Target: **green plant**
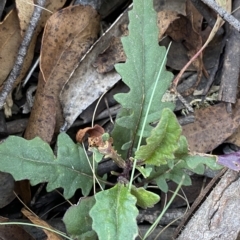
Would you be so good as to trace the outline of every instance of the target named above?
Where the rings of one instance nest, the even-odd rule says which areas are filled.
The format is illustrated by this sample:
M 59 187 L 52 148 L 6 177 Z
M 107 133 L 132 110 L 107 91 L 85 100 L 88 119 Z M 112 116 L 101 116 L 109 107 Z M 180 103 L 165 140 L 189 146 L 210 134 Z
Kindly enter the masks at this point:
M 33 185 L 43 182 L 48 182 L 47 191 L 60 187 L 64 188 L 64 198 L 72 197 L 76 189 L 80 188 L 85 198 L 81 199 L 78 205 L 70 207 L 63 219 L 69 234 L 73 237 L 79 239 L 134 239 L 138 235 L 138 231 L 136 219 L 138 212 L 136 205 L 145 208 L 154 206 L 160 199 L 158 195 L 146 189 L 149 182 L 155 182 L 164 193 L 168 191 L 167 181 L 172 180 L 178 184 L 191 185 L 191 180 L 184 170 L 188 169 L 197 173 L 203 173 L 205 164 L 214 169 L 219 169 L 214 156 L 193 155 L 189 153 L 186 138 L 181 135 L 181 128 L 173 112 L 174 103 L 161 102 L 163 95 L 171 84 L 172 74 L 165 69 L 166 55 L 166 48 L 158 46 L 158 29 L 156 23 L 156 14 L 153 8 L 153 2 L 144 0 L 134 0 L 133 9 L 129 13 L 129 36 L 121 38 L 127 58 L 126 62 L 115 66 L 126 85 L 130 88 L 130 92 L 115 95 L 116 100 L 121 104 L 122 108 L 117 117 L 111 136 L 100 131 L 101 134 L 91 131 L 89 139 L 90 150 L 99 156 L 110 157 L 124 170 L 120 173 L 114 173 L 118 175 L 118 182 L 111 188 L 97 192 L 94 196 L 88 196 L 93 184 L 93 174 L 86 155 L 81 144 L 76 144 L 64 133 L 59 134 L 57 143 L 58 149 L 57 156 L 54 155 L 50 147 L 39 138 L 28 141 L 21 138 L 12 136 L 0 145 L 0 170 L 11 173 L 16 180 L 29 179 Z M 138 171 L 138 180 L 135 182 L 135 171 Z M 153 122 L 158 122 L 156 127 L 151 126 Z M 100 182 L 107 182 L 101 178 L 97 177 Z M 95 160 L 90 158 L 90 162 Z

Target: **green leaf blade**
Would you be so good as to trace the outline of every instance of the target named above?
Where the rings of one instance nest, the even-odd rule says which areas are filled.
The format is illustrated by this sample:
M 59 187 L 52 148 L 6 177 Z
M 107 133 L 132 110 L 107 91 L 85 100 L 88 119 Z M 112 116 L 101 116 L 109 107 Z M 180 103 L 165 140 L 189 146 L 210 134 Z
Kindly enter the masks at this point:
M 75 239 L 75 238 L 85 240 L 94 240 L 98 239 L 96 234 L 92 229 L 92 220 L 90 216 L 89 217 L 89 212 L 95 203 L 95 198 L 93 197 L 87 197 L 89 198 L 84 198 L 80 199 L 78 204 L 76 205 L 71 206 L 66 212 L 63 218 L 63 221 L 66 227 L 68 233 L 71 237 Z
M 44 182 L 48 182 L 47 187 L 47 191 L 51 191 L 61 186 L 64 190 L 64 197 L 69 198 L 73 196 L 77 188 L 81 188 L 84 195 L 88 195 L 92 187 L 92 173 L 87 161 L 85 154 L 82 148 L 74 143 L 65 133 L 61 133 L 58 138 L 58 155 L 56 159 L 49 145 L 39 138 L 38 137 L 31 140 L 26 140 L 19 137 L 11 136 L 4 141 L 0 146 L 0 155 L 2 156 L 0 159 L 0 171 L 7 172 L 13 175 L 14 179 L 17 180 L 29 179 L 31 184 L 34 185 Z
M 142 187 L 138 188 L 137 188 L 134 186 L 132 186 L 131 190 L 131 194 L 135 196 L 137 199 L 137 205 L 144 209 L 150 208 L 154 206 L 156 203 L 160 201 L 160 196 L 152 192 L 148 191 Z
M 152 128 L 149 124 L 160 119 L 162 108 L 167 107 L 173 109 L 174 105 L 170 103 L 161 102 L 162 97 L 170 85 L 173 75 L 165 70 L 162 69 L 160 81 L 158 81 L 157 86 L 149 112 L 147 114 L 147 110 L 158 74 L 166 54 L 166 48 L 158 46 L 158 33 L 156 13 L 153 8 L 153 1 L 137 1 L 133 6 L 133 10 L 129 12 L 129 36 L 121 38 L 127 58 L 126 62 L 122 64 L 116 64 L 115 67 L 121 76 L 125 84 L 129 86 L 130 90 L 128 93 L 121 93 L 114 96 L 117 101 L 121 104 L 123 108 L 128 109 L 131 113 L 127 116 L 118 117 L 115 128 L 119 126 L 124 127 L 126 132 L 130 130 L 131 133 L 130 138 L 127 142 L 134 141 L 133 146 L 135 146 L 136 136 L 140 135 L 142 128 L 144 128 L 143 137 L 148 137 Z M 144 126 L 144 117 L 147 116 L 146 126 Z
M 138 231 L 136 219 L 138 211 L 135 205 L 136 203 L 136 198 L 130 194 L 127 188 L 119 183 L 111 189 L 100 192 L 95 195 L 96 203 L 90 211 L 90 215 L 93 220 L 93 228 L 97 233 L 100 240 L 109 240 L 116 239 L 114 240 L 130 239 L 128 240 L 134 239 L 138 235 Z
M 165 108 L 162 112 L 161 118 L 158 124 L 152 131 L 150 137 L 146 139 L 147 144 L 140 147 L 140 148 L 136 153 L 135 157 L 138 159 L 145 160 L 145 163 L 148 164 L 159 166 L 162 164 L 166 164 L 168 159 L 174 159 L 174 152 L 178 149 L 179 145 L 178 143 L 181 133 L 181 128 L 173 112 L 169 109 Z

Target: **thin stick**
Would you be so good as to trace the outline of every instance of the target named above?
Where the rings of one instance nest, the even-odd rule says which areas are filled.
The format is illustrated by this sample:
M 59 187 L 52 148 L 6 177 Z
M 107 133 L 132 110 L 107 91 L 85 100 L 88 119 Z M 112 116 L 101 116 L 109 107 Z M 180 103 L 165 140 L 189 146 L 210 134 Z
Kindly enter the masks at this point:
M 216 12 L 226 21 L 233 27 L 238 31 L 240 32 L 240 22 L 234 17 L 230 14 L 224 9 L 217 4 L 214 0 L 202 0 L 202 2 L 203 2 L 211 8 Z
M 37 0 L 36 6 L 34 7 L 34 11 L 33 13 L 24 37 L 22 42 L 19 48 L 18 54 L 13 67 L 8 77 L 4 83 L 3 88 L 0 94 L 0 109 L 2 109 L 5 103 L 7 97 L 12 90 L 14 83 L 19 75 L 22 69 L 23 64 L 25 56 L 26 56 L 28 49 L 30 43 L 35 30 L 41 15 L 43 8 L 45 4 L 46 0 Z

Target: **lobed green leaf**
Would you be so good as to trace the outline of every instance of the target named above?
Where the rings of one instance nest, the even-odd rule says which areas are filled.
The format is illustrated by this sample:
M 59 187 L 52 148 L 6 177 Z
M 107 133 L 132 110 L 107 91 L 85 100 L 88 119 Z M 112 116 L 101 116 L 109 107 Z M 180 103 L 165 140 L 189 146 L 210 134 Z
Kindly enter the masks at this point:
M 162 70 L 160 80 L 157 85 L 145 126 L 144 126 L 144 120 L 158 74 L 161 66 L 166 55 L 166 51 L 165 47 L 160 47 L 158 43 L 158 33 L 156 13 L 153 8 L 153 1 L 146 1 L 140 0 L 133 4 L 133 10 L 129 12 L 129 36 L 121 38 L 127 58 L 126 63 L 116 64 L 115 67 L 124 82 L 131 90 L 127 93 L 121 93 L 114 95 L 115 98 L 128 113 L 118 115 L 113 131 L 129 137 L 120 143 L 122 145 L 129 142 L 132 142 L 132 147 L 135 146 L 142 128 L 144 127 L 143 137 L 148 137 L 152 128 L 149 124 L 160 119 L 162 108 L 174 108 L 174 104 L 165 102 L 161 102 L 162 97 L 170 85 L 173 75 L 164 69 Z M 119 153 L 121 147 L 115 147 Z
M 51 191 L 59 187 L 64 188 L 64 197 L 69 198 L 73 196 L 76 190 L 80 187 L 84 196 L 88 195 L 92 187 L 93 182 L 92 179 L 92 173 L 85 154 L 81 146 L 74 143 L 67 134 L 61 133 L 58 137 L 57 144 L 58 148 L 57 155 L 57 159 L 54 155 L 49 145 L 39 138 L 37 137 L 32 140 L 26 140 L 20 137 L 12 136 L 8 137 L 4 142 L 0 144 L 0 171 L 11 173 L 15 180 L 29 179 L 31 184 L 34 185 L 44 182 L 48 182 L 47 187 L 47 191 Z

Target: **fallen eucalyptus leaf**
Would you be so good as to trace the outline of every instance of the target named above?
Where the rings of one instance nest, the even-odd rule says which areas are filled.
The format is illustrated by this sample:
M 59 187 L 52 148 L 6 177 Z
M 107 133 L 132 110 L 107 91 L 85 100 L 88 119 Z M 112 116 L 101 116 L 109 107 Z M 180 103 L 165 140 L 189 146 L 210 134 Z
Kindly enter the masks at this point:
M 235 106 L 233 113 L 234 114 L 230 114 L 226 111 L 226 107 L 224 103 L 217 104 L 206 108 L 198 109 L 195 112 L 195 119 L 194 123 L 187 124 L 182 127 L 183 131 L 183 135 L 187 138 L 189 145 L 191 151 L 193 151 L 205 153 L 211 151 L 215 148 L 236 131 L 240 124 L 240 101 L 238 101 Z
M 99 21 L 100 16 L 98 15 L 96 11 L 89 6 L 82 6 L 72 6 L 59 11 L 50 17 L 47 23 L 44 31 L 41 52 L 40 68 L 44 79 L 39 78 L 38 87 L 34 104 L 25 136 L 29 139 L 39 136 L 45 141 L 50 142 L 52 138 L 52 132 L 59 132 L 60 126 L 64 123 L 59 97 L 62 87 L 78 64 L 81 58 L 91 46 L 97 37 L 100 28 Z M 53 107 L 56 113 L 55 122 L 50 128 L 54 128 L 50 132 L 46 129 L 48 124 L 41 126 L 38 122 L 42 123 L 47 121 L 53 110 L 48 108 L 48 102 L 41 99 L 52 98 L 53 100 Z M 40 110 L 45 109 L 45 112 Z
M 110 89 L 113 85 L 121 79 L 119 75 L 115 70 L 104 74 L 98 73 L 96 69 L 92 65 L 96 60 L 99 54 L 100 54 L 108 47 L 111 40 L 113 36 L 118 37 L 122 35 L 122 33 L 120 29 L 120 25 L 127 22 L 127 12 L 120 16 L 105 34 L 101 37 L 99 39 L 87 53 L 83 58 L 79 65 L 73 74 L 70 78 L 65 84 L 62 90 L 60 95 L 60 99 L 62 107 L 65 120 L 64 126 L 60 129 L 65 132 L 72 124 L 78 116 L 81 113 L 92 103 L 103 94 L 106 90 Z

